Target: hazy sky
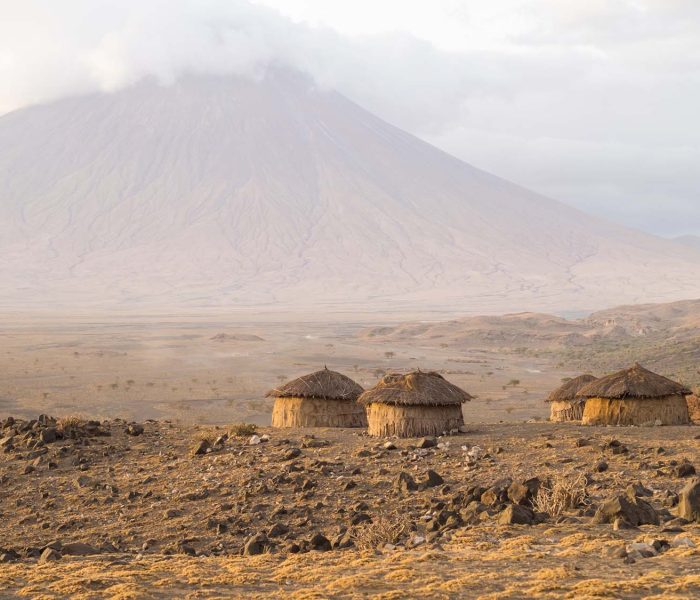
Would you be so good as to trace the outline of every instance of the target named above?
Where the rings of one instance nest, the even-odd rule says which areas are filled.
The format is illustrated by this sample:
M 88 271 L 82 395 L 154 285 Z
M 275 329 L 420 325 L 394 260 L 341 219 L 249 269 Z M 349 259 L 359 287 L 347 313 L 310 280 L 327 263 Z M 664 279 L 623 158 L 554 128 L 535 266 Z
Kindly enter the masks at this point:
M 700 4 L 698 0 L 373 0 L 165 0 L 1 0 L 0 9 L 0 112 L 74 93 L 116 89 L 153 74 L 166 83 L 186 71 L 257 74 L 272 62 L 287 64 L 310 72 L 323 85 L 335 87 L 381 116 L 477 166 L 584 209 L 664 235 L 700 232 Z

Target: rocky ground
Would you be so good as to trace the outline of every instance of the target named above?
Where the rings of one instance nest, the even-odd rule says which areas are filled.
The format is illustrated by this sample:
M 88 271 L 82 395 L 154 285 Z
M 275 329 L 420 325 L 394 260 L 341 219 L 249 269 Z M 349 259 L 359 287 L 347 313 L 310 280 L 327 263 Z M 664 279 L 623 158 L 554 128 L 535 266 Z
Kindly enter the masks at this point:
M 700 427 L 598 428 L 549 423 L 477 425 L 458 435 L 434 439 L 389 440 L 368 438 L 362 431 L 322 429 L 292 430 L 183 426 L 167 422 L 88 421 L 42 417 L 34 421 L 6 419 L 0 429 L 0 597 L 155 598 L 187 597 L 394 598 L 562 598 L 691 598 L 700 596 L 700 484 L 694 471 L 700 464 Z

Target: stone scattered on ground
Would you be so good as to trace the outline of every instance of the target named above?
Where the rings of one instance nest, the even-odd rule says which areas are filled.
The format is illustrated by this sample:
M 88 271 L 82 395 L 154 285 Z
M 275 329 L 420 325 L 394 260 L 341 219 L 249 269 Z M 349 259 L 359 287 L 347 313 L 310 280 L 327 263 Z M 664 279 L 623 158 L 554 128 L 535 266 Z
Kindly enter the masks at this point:
M 469 547 L 476 557 L 486 545 L 508 557 L 509 547 L 532 548 L 518 558 L 549 569 L 536 556 L 557 556 L 565 579 L 654 560 L 670 570 L 681 554 L 697 561 L 700 529 L 700 480 L 690 474 L 691 458 L 698 455 L 698 442 L 682 428 L 642 428 L 616 431 L 612 440 L 608 430 L 549 424 L 471 426 L 468 434 L 412 440 L 378 440 L 352 430 L 259 430 L 238 435 L 229 428 L 183 426 L 167 422 L 127 423 L 123 421 L 62 420 L 44 416 L 33 420 L 7 419 L 0 422 L 0 516 L 3 520 L 0 560 L 4 569 L 20 565 L 70 565 L 74 561 L 127 561 L 157 557 L 181 560 L 260 557 L 315 556 L 315 562 L 339 554 L 356 561 L 366 550 L 391 557 L 403 552 L 452 552 Z

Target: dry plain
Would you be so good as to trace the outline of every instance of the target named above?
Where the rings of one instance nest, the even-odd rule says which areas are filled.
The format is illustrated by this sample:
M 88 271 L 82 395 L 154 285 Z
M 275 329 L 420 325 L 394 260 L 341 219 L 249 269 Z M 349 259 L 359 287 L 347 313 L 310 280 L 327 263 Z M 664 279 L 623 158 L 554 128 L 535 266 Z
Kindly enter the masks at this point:
M 547 316 L 523 315 L 506 320 L 392 323 L 333 321 L 214 318 L 7 319 L 3 325 L 0 361 L 0 437 L 17 430 L 13 444 L 0 455 L 0 516 L 2 520 L 0 597 L 63 598 L 272 598 L 691 598 L 700 596 L 700 528 L 676 518 L 677 496 L 690 479 L 690 465 L 700 467 L 699 427 L 591 428 L 547 422 L 546 392 L 581 369 L 581 323 L 569 325 Z M 386 370 L 415 368 L 434 369 L 478 397 L 463 408 L 469 430 L 422 449 L 420 440 L 395 440 L 392 447 L 355 430 L 275 430 L 268 428 L 271 403 L 263 393 L 283 380 L 324 366 L 342 371 L 368 388 Z M 607 500 L 622 496 L 653 507 L 654 523 L 613 524 L 595 516 Z M 617 332 L 619 322 L 613 326 L 622 341 L 611 342 L 611 334 L 594 337 L 587 349 L 593 366 L 627 360 L 637 342 Z M 34 419 L 44 412 L 75 432 L 36 449 L 21 432 L 23 419 Z M 577 497 L 565 507 L 533 505 L 539 488 L 552 492 L 558 483 L 570 485 Z M 232 424 L 253 423 L 270 441 L 249 445 L 250 432 Z M 524 505 L 527 518 L 512 517 L 513 504 Z M 144 426 L 141 435 L 126 434 L 131 421 Z M 57 561 L 39 559 L 48 546 L 55 549 Z M 192 453 L 203 439 L 212 448 L 200 456 Z M 680 372 L 693 374 L 688 362 L 678 361 Z M 261 553 L 244 549 L 257 539 Z M 657 348 L 660 365 L 669 358 Z M 85 419 L 97 422 L 84 430 Z

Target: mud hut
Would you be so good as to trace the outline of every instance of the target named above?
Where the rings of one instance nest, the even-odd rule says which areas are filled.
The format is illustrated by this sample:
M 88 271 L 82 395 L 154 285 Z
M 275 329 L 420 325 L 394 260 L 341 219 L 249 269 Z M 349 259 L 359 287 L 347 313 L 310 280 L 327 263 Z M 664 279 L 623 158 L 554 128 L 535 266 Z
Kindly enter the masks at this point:
M 364 389 L 351 379 L 340 373 L 324 368 L 323 370 L 302 376 L 268 392 L 266 396 L 275 398 L 272 416 L 272 426 L 281 428 L 286 427 L 366 427 L 367 421 L 364 407 L 356 401 Z
M 579 393 L 586 401 L 582 420 L 583 424 L 598 425 L 646 425 L 651 424 L 676 425 L 689 423 L 688 407 L 685 397 L 691 392 L 682 385 L 646 369 L 637 363 L 635 366 L 599 379 L 585 386 Z
M 686 400 L 688 405 L 689 417 L 693 423 L 700 424 L 700 389 L 696 389 L 692 395 L 687 396 Z
M 550 421 L 555 422 L 580 421 L 582 418 L 585 402 L 585 398 L 580 397 L 579 393 L 582 388 L 596 380 L 595 376 L 588 374 L 584 374 L 569 380 L 560 387 L 552 392 L 546 400 L 550 405 Z
M 368 423 L 368 434 L 376 436 L 416 437 L 426 435 L 437 435 L 463 426 L 462 403 L 473 399 L 468 393 L 445 380 L 439 373 L 415 371 L 405 374 L 388 374 L 371 389 L 361 395 L 358 401 L 366 407 Z

